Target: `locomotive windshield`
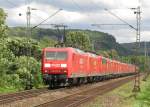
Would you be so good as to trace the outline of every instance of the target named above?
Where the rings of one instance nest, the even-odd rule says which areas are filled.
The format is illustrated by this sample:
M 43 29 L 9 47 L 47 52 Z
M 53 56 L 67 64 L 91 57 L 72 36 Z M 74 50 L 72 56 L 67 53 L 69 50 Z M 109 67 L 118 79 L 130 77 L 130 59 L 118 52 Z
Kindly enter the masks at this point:
M 60 52 L 56 51 L 47 51 L 45 55 L 45 58 L 49 60 L 66 60 L 67 58 L 67 52 L 62 52 L 58 51 Z

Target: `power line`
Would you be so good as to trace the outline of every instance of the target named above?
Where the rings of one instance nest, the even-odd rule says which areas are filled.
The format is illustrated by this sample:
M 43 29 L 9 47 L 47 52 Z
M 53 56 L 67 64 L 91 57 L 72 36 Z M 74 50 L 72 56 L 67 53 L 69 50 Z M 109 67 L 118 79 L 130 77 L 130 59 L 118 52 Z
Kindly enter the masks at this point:
M 47 18 L 45 19 L 41 22 L 35 26 L 31 28 L 33 29 L 37 27 L 45 22 L 49 19 L 56 15 L 58 13 L 64 9 L 60 9 L 58 10 Z
M 103 26 L 107 25 L 105 26 L 109 25 L 113 25 L 117 26 L 115 25 L 119 26 L 123 26 L 128 24 L 90 24 L 93 26 L 98 26 L 105 25 Z
M 99 28 L 105 30 L 101 27 L 105 27 L 103 26 L 107 27 L 105 26 L 109 27 L 107 26 L 111 27 L 111 30 L 114 30 L 114 25 L 116 29 L 116 26 L 119 26 L 120 30 L 122 25 L 124 27 L 125 26 L 129 27 L 128 26 L 127 24 L 91 24 L 91 26 L 95 26 Z M 117 28 L 117 30 L 118 30 L 118 29 Z
M 32 15 L 34 15 L 36 19 L 37 17 L 43 20 L 45 20 L 45 19 L 38 15 L 32 13 Z
M 122 19 L 118 16 L 107 9 L 105 7 L 104 11 L 105 10 L 112 15 L 121 21 L 126 24 L 131 28 L 137 31 L 137 28 L 136 28 L 124 20 Z
M 75 0 L 71 0 L 74 5 L 78 8 L 83 11 L 85 11 L 85 9 L 80 6 Z M 95 23 L 96 21 L 90 18 L 91 15 L 88 13 L 86 13 L 88 16 L 92 21 L 93 22 Z
M 6 0 L 7 2 L 8 3 L 15 8 L 19 6 L 18 5 L 8 0 Z M 30 4 L 31 0 L 25 0 L 25 5 L 26 5 Z M 31 14 L 43 20 L 45 20 L 45 19 L 35 14 Z M 21 16 L 21 13 L 18 14 Z M 57 13 L 56 12 L 56 14 L 57 14 Z
M 32 2 L 29 0 L 25 0 L 25 4 L 28 5 Z
M 105 9 L 101 7 L 103 7 L 104 6 L 99 6 L 99 5 L 92 1 L 89 1 L 98 7 L 102 9 Z M 100 4 L 100 3 L 99 2 L 99 4 Z
M 8 0 L 4 0 L 8 2 L 6 3 L 8 3 L 12 6 L 14 7 L 18 7 L 19 6 L 14 3 Z
M 110 14 L 118 19 L 125 24 L 91 24 L 93 25 L 91 26 L 96 26 L 100 27 L 101 25 L 105 26 L 104 25 L 106 26 L 107 25 L 116 25 L 114 26 L 118 25 L 116 26 L 123 25 L 128 25 L 128 26 L 136 31 L 139 29 L 137 28 L 136 28 L 124 20 L 122 19 L 114 13 L 105 8 L 104 10 L 108 12 Z
M 73 4 L 81 10 L 83 10 L 75 0 L 71 0 Z

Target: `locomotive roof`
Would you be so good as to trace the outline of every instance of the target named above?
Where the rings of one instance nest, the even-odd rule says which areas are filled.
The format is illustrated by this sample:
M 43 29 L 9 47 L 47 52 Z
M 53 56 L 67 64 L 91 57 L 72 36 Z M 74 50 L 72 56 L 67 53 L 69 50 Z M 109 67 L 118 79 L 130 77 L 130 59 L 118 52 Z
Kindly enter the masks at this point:
M 86 54 L 91 56 L 94 57 L 98 57 L 98 56 L 103 58 L 104 59 L 112 62 L 119 63 L 125 65 L 134 66 L 131 64 L 125 63 L 115 60 L 110 59 L 103 56 L 94 54 L 95 53 L 86 52 L 77 48 L 67 47 L 47 47 L 43 49 L 46 50 L 53 49 L 51 50 L 57 49 L 55 50 L 59 49 L 57 50 L 64 50 L 62 49 L 66 50 L 70 49 L 68 50 L 73 50 L 78 53 L 82 54 Z
M 47 50 L 52 49 L 58 49 L 59 51 L 59 49 L 63 50 L 64 48 L 64 50 L 69 49 L 71 49 L 78 53 L 83 54 L 88 54 L 92 56 L 96 56 L 98 55 L 88 52 L 86 52 L 77 48 L 67 47 L 46 47 L 48 48 L 43 48 Z
M 85 54 L 85 52 L 79 49 L 75 48 L 73 48 L 75 52 L 82 54 Z
M 45 47 L 47 48 L 43 48 L 47 50 L 48 49 L 71 49 L 71 47 Z

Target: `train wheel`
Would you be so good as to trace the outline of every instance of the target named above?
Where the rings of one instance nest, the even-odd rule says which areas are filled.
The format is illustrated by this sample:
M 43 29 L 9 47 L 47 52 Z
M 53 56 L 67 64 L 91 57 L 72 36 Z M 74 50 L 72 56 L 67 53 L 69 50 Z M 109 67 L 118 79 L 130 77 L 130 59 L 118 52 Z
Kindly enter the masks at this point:
M 54 81 L 50 81 L 49 84 L 49 89 L 54 89 L 55 88 L 55 84 Z
M 87 77 L 87 83 L 90 83 L 90 77 Z
M 70 88 L 73 84 L 73 79 L 71 78 L 69 78 L 67 82 L 69 83 L 67 83 Z
M 81 79 L 79 78 L 77 78 L 77 85 L 80 85 L 81 83 Z

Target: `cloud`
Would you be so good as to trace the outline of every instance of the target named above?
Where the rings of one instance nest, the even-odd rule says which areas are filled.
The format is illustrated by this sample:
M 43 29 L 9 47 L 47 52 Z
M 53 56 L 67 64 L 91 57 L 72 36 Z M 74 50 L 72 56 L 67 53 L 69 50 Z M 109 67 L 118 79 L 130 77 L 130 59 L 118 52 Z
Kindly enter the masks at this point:
M 110 9 L 109 10 L 114 13 L 121 18 L 134 26 L 136 26 L 136 16 L 133 11 L 128 8 L 135 7 L 139 6 L 138 0 L 32 0 L 30 4 L 31 8 L 36 8 L 37 10 L 32 11 L 31 16 L 31 22 L 32 26 L 36 25 L 44 19 L 51 15 L 59 9 L 62 8 L 63 10 L 53 17 L 46 22 L 45 23 L 49 24 L 54 23 L 58 24 L 62 23 L 67 24 L 70 28 L 91 29 L 99 30 L 113 34 L 116 38 L 118 42 L 131 42 L 135 41 L 135 37 L 130 35 L 135 35 L 135 32 L 131 30 L 128 26 L 108 26 L 94 27 L 90 25 L 93 24 L 112 24 L 110 23 L 116 24 L 118 23 L 123 24 L 123 22 L 122 22 L 115 17 L 110 14 L 106 11 L 105 12 L 104 8 Z M 8 26 L 26 26 L 26 14 L 27 4 L 24 2 L 27 0 L 12 0 L 14 1 L 10 0 L 4 1 L 6 0 L 0 0 L 0 6 L 5 9 L 8 15 L 7 22 Z M 149 38 L 145 35 L 148 35 L 150 30 L 148 26 L 146 26 L 150 24 L 150 15 L 149 11 L 150 1 L 146 0 L 142 0 L 141 7 L 142 5 L 142 30 L 143 30 L 142 34 L 144 35 L 142 38 L 144 41 L 144 38 Z M 20 16 L 17 14 L 21 13 L 22 15 Z
M 150 31 L 142 31 L 141 34 L 142 35 L 141 38 L 142 41 L 150 41 Z

